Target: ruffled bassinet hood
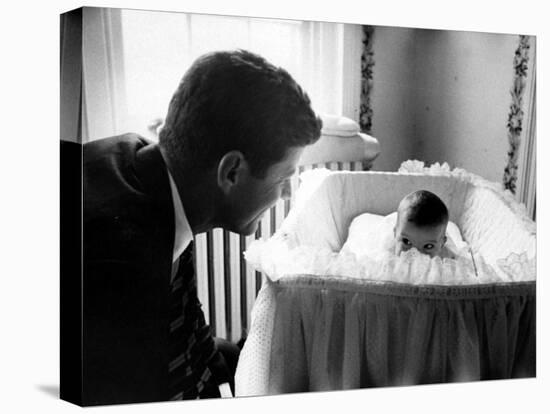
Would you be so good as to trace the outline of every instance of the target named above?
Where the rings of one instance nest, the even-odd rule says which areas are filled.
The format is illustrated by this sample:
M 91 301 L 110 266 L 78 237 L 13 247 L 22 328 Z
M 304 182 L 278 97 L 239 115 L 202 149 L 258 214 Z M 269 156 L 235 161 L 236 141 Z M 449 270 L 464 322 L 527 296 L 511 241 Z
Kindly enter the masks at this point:
M 515 201 L 512 194 L 503 190 L 498 184 L 489 182 L 462 169 L 451 170 L 447 164 L 426 167 L 420 161 L 406 161 L 396 173 L 343 173 L 324 170 L 312 170 L 300 175 L 302 184 L 297 194 L 295 207 L 279 231 L 271 239 L 254 241 L 245 253 L 245 259 L 258 270 L 264 272 L 273 281 L 285 276 L 304 275 L 358 279 L 419 285 L 470 285 L 530 281 L 535 280 L 536 226 L 528 217 L 523 206 Z M 356 255 L 348 251 L 340 249 L 342 242 L 324 242 L 322 235 L 327 234 L 327 239 L 337 238 L 334 234 L 338 230 L 329 228 L 339 222 L 330 218 L 345 204 L 345 200 L 337 201 L 341 206 L 328 205 L 335 200 L 325 196 L 338 186 L 346 174 L 387 174 L 387 181 L 398 180 L 406 175 L 413 183 L 416 177 L 422 177 L 423 183 L 429 183 L 430 177 L 437 177 L 451 184 L 449 205 L 456 210 L 456 219 L 467 242 L 454 259 L 436 257 L 432 258 L 413 249 L 398 256 L 390 253 L 382 255 Z M 318 220 L 317 226 L 326 226 L 328 229 L 304 243 L 304 238 L 297 229 L 304 224 L 304 220 Z M 393 187 L 387 185 L 387 191 L 391 192 Z

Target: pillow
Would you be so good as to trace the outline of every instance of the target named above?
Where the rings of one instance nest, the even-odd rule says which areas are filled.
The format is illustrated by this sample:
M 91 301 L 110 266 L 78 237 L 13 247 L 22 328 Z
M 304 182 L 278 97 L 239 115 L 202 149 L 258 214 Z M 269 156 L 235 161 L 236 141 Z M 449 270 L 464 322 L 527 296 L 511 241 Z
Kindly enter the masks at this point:
M 340 116 L 334 115 L 321 115 L 323 126 L 321 132 L 324 135 L 331 135 L 343 137 L 351 137 L 356 136 L 360 132 L 360 128 L 358 124 L 354 121 L 348 118 Z

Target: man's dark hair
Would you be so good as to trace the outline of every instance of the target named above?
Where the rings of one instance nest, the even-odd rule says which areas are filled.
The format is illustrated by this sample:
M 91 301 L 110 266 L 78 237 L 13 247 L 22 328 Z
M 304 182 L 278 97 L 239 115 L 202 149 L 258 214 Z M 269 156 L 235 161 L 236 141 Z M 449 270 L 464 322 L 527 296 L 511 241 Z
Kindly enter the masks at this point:
M 270 166 L 283 159 L 288 149 L 314 143 L 319 137 L 322 123 L 312 110 L 309 98 L 287 71 L 271 64 L 260 56 L 244 50 L 209 53 L 198 58 L 185 74 L 171 100 L 164 125 L 159 134 L 160 143 L 176 163 L 183 162 L 196 167 L 209 168 L 217 164 L 223 155 L 232 150 L 241 151 L 250 165 L 252 173 L 258 177 L 263 177 Z
M 409 194 L 403 198 L 399 205 L 398 212 L 399 216 L 408 221 L 413 223 L 418 226 L 435 226 L 447 223 L 449 218 L 448 210 L 446 206 L 440 198 L 432 192 L 425 190 L 420 190 Z

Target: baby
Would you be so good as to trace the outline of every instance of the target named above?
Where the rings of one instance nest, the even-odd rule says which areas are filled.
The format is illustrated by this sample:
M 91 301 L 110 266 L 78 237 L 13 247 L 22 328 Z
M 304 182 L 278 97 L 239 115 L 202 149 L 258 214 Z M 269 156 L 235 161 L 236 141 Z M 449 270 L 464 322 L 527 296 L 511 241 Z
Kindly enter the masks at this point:
M 397 211 L 386 216 L 367 213 L 361 214 L 354 219 L 349 227 L 348 238 L 342 249 L 360 256 L 365 254 L 374 257 L 383 254 L 390 253 L 398 255 L 414 247 L 421 253 L 434 257 L 449 258 L 456 258 L 456 254 L 465 244 L 458 228 L 455 224 L 449 221 L 449 214 L 446 206 L 438 196 L 426 190 L 420 190 L 409 194 L 400 201 Z
M 450 258 L 455 258 L 450 250 L 446 248 L 445 244 L 447 240 L 446 232 L 449 219 L 448 211 L 446 206 L 438 196 L 426 190 L 420 190 L 409 194 L 402 199 L 397 210 L 397 217 L 393 233 L 394 233 L 395 251 L 397 255 L 414 247 L 420 252 L 428 255 L 432 257 L 436 256 Z

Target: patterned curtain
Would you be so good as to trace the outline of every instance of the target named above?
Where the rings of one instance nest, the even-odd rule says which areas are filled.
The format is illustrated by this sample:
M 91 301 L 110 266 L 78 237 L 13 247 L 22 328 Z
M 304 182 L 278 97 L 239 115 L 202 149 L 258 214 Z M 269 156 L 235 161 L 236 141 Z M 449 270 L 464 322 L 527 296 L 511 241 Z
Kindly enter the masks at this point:
M 373 110 L 372 110 L 370 98 L 373 86 L 373 73 L 374 59 L 373 44 L 374 28 L 371 26 L 363 26 L 363 41 L 363 50 L 361 58 L 361 86 L 360 109 L 360 116 L 359 123 L 362 132 L 370 134 L 372 129 L 372 122 Z
M 514 78 L 511 93 L 512 100 L 508 117 L 507 127 L 509 144 L 508 161 L 504 171 L 503 183 L 505 188 L 516 194 L 518 174 L 518 159 L 524 115 L 523 106 L 523 99 L 525 90 L 528 67 L 530 43 L 530 36 L 519 35 L 519 44 L 515 52 L 513 63 L 514 71 Z

